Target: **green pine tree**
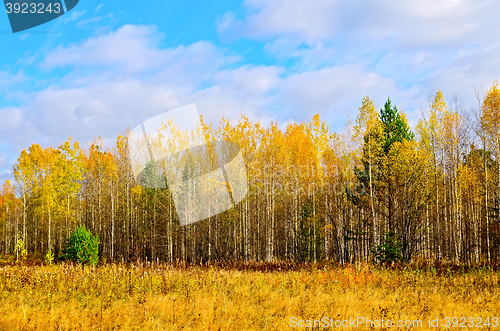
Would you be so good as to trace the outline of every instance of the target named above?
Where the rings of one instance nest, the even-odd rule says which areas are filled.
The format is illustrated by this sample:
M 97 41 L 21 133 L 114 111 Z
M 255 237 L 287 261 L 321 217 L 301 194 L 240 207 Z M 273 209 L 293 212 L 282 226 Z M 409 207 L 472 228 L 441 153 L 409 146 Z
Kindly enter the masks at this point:
M 295 260 L 299 262 L 313 261 L 321 258 L 323 251 L 322 249 L 324 241 L 324 237 L 321 230 L 319 219 L 313 215 L 313 203 L 312 199 L 308 198 L 302 207 L 301 216 L 296 233 L 295 252 Z
M 367 189 L 359 196 L 348 194 L 348 198 L 357 205 L 363 208 L 378 208 L 379 215 L 382 215 L 387 223 L 388 229 L 382 244 L 374 248 L 375 259 L 386 262 L 398 260 L 400 236 L 401 232 L 397 230 L 396 199 L 396 184 L 390 158 L 390 152 L 395 143 L 414 140 L 415 136 L 404 117 L 389 98 L 379 113 L 380 122 L 378 123 L 379 127 L 374 127 L 365 133 L 362 162 L 363 169 L 355 168 L 355 172 L 358 182 Z M 378 202 L 375 207 L 370 206 L 370 188 L 373 188 L 373 194 Z M 362 222 L 374 222 L 372 213 L 368 212 Z
M 410 129 L 407 123 L 401 115 L 396 106 L 392 105 L 389 97 L 385 105 L 380 111 L 380 117 L 382 124 L 384 136 L 383 149 L 387 155 L 392 146 L 396 142 L 401 142 L 404 140 L 414 140 L 414 133 Z
M 83 264 L 87 263 L 95 266 L 98 261 L 98 248 L 100 241 L 98 236 L 93 236 L 84 225 L 77 227 L 67 241 L 66 250 L 64 257 L 76 262 Z

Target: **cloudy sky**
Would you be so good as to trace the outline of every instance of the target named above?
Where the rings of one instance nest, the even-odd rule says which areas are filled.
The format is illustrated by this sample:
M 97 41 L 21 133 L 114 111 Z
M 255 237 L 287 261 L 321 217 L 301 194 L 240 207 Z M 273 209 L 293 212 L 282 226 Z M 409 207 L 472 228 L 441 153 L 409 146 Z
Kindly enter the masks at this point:
M 449 101 L 456 93 L 468 109 L 475 104 L 474 87 L 488 88 L 494 79 L 500 77 L 500 2 L 492 0 L 353 0 L 345 1 L 331 0 L 299 1 L 295 0 L 195 1 L 109 1 L 82 0 L 72 11 L 53 21 L 26 31 L 12 34 L 6 12 L 0 13 L 0 180 L 12 177 L 11 169 L 21 150 L 36 142 L 45 147 L 58 145 L 70 135 L 84 144 L 101 135 L 110 145 L 118 133 L 164 111 L 195 102 L 201 115 L 214 121 L 223 116 L 237 119 L 242 113 L 254 120 L 269 122 L 305 121 L 318 112 L 334 130 L 340 130 L 348 117 L 354 118 L 363 96 L 370 93 L 379 108 L 389 96 L 397 106 L 403 106 L 413 126 L 418 122 L 421 106 L 438 87 Z

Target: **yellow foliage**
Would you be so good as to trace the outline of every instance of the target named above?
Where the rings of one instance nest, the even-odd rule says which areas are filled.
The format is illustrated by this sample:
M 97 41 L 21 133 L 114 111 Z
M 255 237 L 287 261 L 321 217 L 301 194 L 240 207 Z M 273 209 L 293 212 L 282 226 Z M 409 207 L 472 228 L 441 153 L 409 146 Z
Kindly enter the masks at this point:
M 498 81 L 495 80 L 483 99 L 482 110 L 480 121 L 482 127 L 489 139 L 488 140 L 491 146 L 496 149 L 496 152 L 499 153 L 500 149 L 500 89 L 498 85 Z

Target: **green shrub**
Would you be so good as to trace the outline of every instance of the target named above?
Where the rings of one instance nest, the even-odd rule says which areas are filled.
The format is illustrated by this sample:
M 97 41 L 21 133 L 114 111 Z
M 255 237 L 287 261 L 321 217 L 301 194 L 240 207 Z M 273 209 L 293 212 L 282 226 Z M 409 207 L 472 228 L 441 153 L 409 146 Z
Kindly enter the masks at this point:
M 390 232 L 385 235 L 383 243 L 381 245 L 377 245 L 376 248 L 371 250 L 374 255 L 374 260 L 377 262 L 381 262 L 386 264 L 390 264 L 394 262 L 402 261 L 403 259 L 401 253 L 401 245 L 396 236 L 394 232 Z
M 78 226 L 67 241 L 65 256 L 67 259 L 84 264 L 88 263 L 94 266 L 98 263 L 98 247 L 100 242 L 98 236 L 94 236 L 83 226 Z

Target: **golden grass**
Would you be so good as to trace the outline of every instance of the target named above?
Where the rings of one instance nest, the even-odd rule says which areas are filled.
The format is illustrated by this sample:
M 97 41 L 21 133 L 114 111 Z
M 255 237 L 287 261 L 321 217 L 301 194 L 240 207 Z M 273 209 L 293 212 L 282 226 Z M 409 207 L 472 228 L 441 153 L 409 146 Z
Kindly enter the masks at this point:
M 340 268 L 328 267 L 312 267 L 299 271 L 258 271 L 227 269 L 216 267 L 189 267 L 183 268 L 165 265 L 128 265 L 108 264 L 95 268 L 66 264 L 49 266 L 4 265 L 0 270 L 0 330 L 118 330 L 294 330 L 290 325 L 290 317 L 304 320 L 328 317 L 334 320 L 361 317 L 396 320 L 421 319 L 423 323 L 421 330 L 427 329 L 428 319 L 451 317 L 500 317 L 500 273 L 487 271 L 437 275 L 431 271 L 407 270 L 377 270 L 367 265 Z

